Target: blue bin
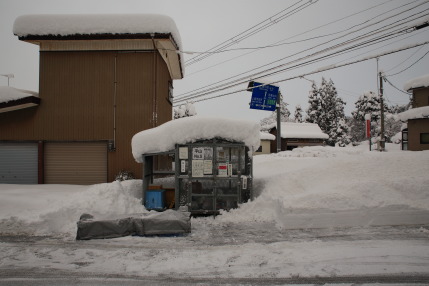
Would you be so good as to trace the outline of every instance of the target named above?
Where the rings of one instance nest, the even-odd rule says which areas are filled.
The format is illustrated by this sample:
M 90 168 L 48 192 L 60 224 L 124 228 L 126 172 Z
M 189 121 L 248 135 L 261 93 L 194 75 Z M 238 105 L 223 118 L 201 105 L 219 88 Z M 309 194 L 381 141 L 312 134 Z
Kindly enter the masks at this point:
M 164 190 L 158 189 L 160 190 L 147 190 L 146 192 L 145 205 L 146 209 L 148 209 L 161 210 L 165 208 L 165 190 Z

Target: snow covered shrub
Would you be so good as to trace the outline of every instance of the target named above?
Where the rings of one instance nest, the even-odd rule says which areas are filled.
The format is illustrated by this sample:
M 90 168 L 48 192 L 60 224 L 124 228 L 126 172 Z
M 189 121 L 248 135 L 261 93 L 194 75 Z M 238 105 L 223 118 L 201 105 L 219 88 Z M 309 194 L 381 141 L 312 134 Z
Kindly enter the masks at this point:
M 129 171 L 121 170 L 117 176 L 115 178 L 116 182 L 117 181 L 132 180 L 136 178 L 135 177 L 133 173 Z

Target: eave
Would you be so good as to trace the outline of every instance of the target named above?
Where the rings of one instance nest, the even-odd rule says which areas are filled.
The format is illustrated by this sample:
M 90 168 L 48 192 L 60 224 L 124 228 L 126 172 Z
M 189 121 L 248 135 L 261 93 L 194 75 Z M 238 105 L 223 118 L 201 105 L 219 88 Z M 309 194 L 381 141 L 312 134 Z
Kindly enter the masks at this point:
M 26 97 L 15 100 L 13 100 L 6 102 L 0 103 L 0 113 L 8 112 L 27 108 L 37 106 L 40 104 L 40 98 L 35 96 L 28 96 L 30 97 Z

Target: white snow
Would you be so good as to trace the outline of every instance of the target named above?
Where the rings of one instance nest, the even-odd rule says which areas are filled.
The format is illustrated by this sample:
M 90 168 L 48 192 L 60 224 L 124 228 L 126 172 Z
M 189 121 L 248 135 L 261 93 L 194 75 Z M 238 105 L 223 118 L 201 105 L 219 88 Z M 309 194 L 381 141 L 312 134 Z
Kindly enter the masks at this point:
M 103 273 L 135 276 L 160 277 L 232 278 L 330 277 L 353 275 L 386 275 L 429 274 L 429 243 L 428 236 L 429 184 L 429 151 L 400 151 L 398 145 L 386 144 L 387 152 L 368 151 L 368 146 L 364 144 L 356 147 L 305 147 L 279 153 L 254 157 L 254 186 L 257 196 L 254 201 L 243 204 L 238 208 L 215 218 L 192 218 L 192 233 L 183 237 L 127 237 L 107 240 L 87 241 L 74 241 L 77 220 L 82 213 L 99 213 L 108 214 L 146 212 L 141 203 L 141 181 L 137 180 L 88 186 L 46 185 L 0 185 L 0 232 L 5 235 L 17 235 L 23 242 L 26 236 L 45 235 L 54 237 L 39 242 L 14 243 L 10 240 L 0 242 L 0 267 L 4 269 L 32 269 L 36 267 L 50 271 L 63 270 L 81 273 Z M 381 238 L 372 233 L 394 226 L 391 235 Z M 405 239 L 406 235 L 418 234 L 420 239 Z M 416 228 L 403 228 L 415 224 Z M 423 212 L 423 217 L 416 215 Z
M 407 91 L 415 88 L 424 87 L 429 87 L 429 74 L 427 74 L 422 76 L 411 80 L 405 83 L 403 89 Z
M 8 102 L 11 101 L 31 96 L 34 96 L 34 93 L 29 91 L 17 89 L 12 87 L 6 86 L 0 86 L 0 103 Z
M 263 140 L 275 140 L 276 138 L 276 136 L 267 132 L 260 132 L 260 139 Z
M 43 14 L 39 15 L 24 15 L 20 16 L 15 20 L 13 28 L 13 33 L 18 36 L 23 37 L 31 35 L 36 35 L 40 36 L 45 35 L 65 36 L 72 35 L 109 34 L 135 34 L 158 33 L 171 33 L 174 39 L 181 50 L 181 38 L 174 20 L 168 16 L 155 14 Z
M 397 118 L 403 122 L 405 122 L 411 119 L 418 119 L 425 118 L 429 118 L 429 106 L 422 106 L 424 107 L 413 108 L 403 112 L 396 115 L 396 119 Z
M 313 123 L 305 123 L 285 122 L 281 122 L 281 138 L 299 138 L 324 139 L 328 139 L 329 137 L 327 134 L 323 133 L 318 125 Z
M 194 142 L 198 140 L 212 139 L 217 137 L 232 141 L 241 142 L 248 146 L 251 152 L 258 149 L 260 145 L 260 125 L 254 122 L 234 119 L 207 117 L 199 116 L 186 117 L 170 121 L 160 126 L 148 130 L 142 131 L 134 135 L 131 143 L 133 156 L 137 162 L 142 162 L 142 154 L 162 152 L 173 150 L 176 144 L 182 144 Z

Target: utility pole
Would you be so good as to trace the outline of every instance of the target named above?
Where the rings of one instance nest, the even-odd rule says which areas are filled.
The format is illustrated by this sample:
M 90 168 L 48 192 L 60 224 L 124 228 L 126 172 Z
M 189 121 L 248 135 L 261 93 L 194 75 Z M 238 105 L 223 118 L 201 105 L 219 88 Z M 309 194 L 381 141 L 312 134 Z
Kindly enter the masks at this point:
M 378 151 L 385 151 L 385 146 L 384 127 L 384 111 L 383 92 L 383 79 L 382 72 L 379 72 L 379 76 L 380 92 L 379 90 L 380 102 L 381 105 L 380 110 L 381 125 L 380 144 L 380 150 Z

